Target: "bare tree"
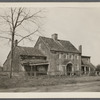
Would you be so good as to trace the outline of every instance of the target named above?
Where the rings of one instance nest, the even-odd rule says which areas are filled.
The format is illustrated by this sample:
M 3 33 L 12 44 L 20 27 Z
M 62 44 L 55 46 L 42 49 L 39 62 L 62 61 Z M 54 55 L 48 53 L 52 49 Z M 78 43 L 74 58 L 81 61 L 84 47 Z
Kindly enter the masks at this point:
M 32 35 L 37 32 L 39 32 L 40 27 L 40 23 L 39 22 L 41 18 L 44 18 L 43 14 L 42 14 L 44 10 L 45 9 L 40 9 L 33 12 L 32 12 L 29 10 L 25 8 L 21 8 L 22 7 L 18 8 L 10 8 L 10 11 L 5 13 L 5 14 L 0 16 L 6 24 L 7 26 L 8 24 L 9 30 L 7 31 L 7 35 L 11 35 L 11 36 L 10 38 L 5 36 L 2 36 L 1 34 L 0 38 L 9 39 L 7 40 L 11 41 L 11 64 L 10 79 L 12 76 L 13 60 L 14 49 L 14 45 L 15 37 L 16 36 L 20 37 L 20 41 L 19 39 L 18 42 L 19 44 L 22 40 L 27 39 L 31 41 L 32 41 L 31 35 Z M 30 23 L 32 24 L 30 25 L 35 24 L 32 26 L 36 28 L 30 32 L 29 30 L 24 27 L 26 21 L 27 24 Z M 22 27 L 26 32 L 27 30 L 28 34 L 24 36 L 22 34 L 18 34 L 17 31 L 17 30 L 21 28 Z

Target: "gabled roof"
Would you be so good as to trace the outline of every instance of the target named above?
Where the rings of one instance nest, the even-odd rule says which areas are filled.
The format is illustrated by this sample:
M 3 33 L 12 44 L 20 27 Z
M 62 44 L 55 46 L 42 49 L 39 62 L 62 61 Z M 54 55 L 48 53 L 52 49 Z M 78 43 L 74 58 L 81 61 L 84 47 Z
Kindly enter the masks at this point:
M 42 54 L 44 53 L 41 53 L 41 51 L 33 47 L 26 47 L 20 46 L 16 46 L 14 49 L 14 54 L 15 56 L 18 55 L 33 56 L 41 56 L 46 57 Z M 3 65 L 6 63 L 7 59 L 10 59 L 11 54 L 11 50 L 8 55 L 6 60 Z
M 19 53 L 19 55 L 23 55 L 34 56 L 44 56 L 42 52 L 40 50 L 36 49 L 33 47 L 28 47 L 16 46 L 15 51 L 15 53 Z
M 39 50 L 32 47 L 28 47 L 16 46 L 14 49 L 14 57 L 13 62 L 14 62 L 13 66 L 13 70 L 16 71 L 22 70 L 19 68 L 19 63 L 20 65 L 19 61 L 19 57 L 20 55 L 31 56 L 40 56 L 38 57 L 42 56 L 40 57 L 45 57 L 41 52 L 40 50 L 39 52 Z M 3 65 L 4 66 L 8 68 L 5 70 L 10 70 L 10 61 L 11 57 L 10 59 L 11 53 L 12 52 L 10 52 L 6 60 Z
M 57 40 L 59 39 L 55 40 L 51 38 L 44 37 L 40 36 L 40 37 L 50 49 L 51 50 L 65 52 L 71 52 L 76 53 L 80 53 L 72 44 L 71 42 L 63 40 Z

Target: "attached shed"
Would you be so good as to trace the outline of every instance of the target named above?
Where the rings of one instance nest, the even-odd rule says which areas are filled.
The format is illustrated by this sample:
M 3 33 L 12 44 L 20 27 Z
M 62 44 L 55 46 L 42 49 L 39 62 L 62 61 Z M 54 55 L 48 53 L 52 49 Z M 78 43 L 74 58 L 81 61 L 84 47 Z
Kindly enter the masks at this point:
M 28 68 L 30 72 L 31 68 L 30 66 L 32 66 L 32 67 L 37 64 L 42 63 L 44 63 L 44 66 L 46 63 L 46 67 L 48 64 L 46 60 L 46 57 L 42 54 L 40 50 L 36 49 L 35 49 L 32 47 L 26 47 L 16 46 L 14 50 L 14 54 L 13 67 L 13 72 L 23 72 L 28 71 Z M 4 70 L 4 71 L 8 71 L 8 73 L 11 69 L 10 67 L 11 65 L 11 60 L 10 56 L 11 58 L 11 53 L 9 53 L 9 54 L 6 61 L 5 62 L 3 66 Z M 38 66 L 40 66 L 39 64 Z M 37 66 L 36 68 L 38 68 Z M 47 67 L 46 68 L 47 71 Z

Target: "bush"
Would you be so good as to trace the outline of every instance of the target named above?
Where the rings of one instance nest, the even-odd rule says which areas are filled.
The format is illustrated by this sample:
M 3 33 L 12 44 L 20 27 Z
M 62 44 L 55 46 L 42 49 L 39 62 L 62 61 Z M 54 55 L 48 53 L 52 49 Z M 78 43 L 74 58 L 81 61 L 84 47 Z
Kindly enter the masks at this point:
M 80 71 L 75 71 L 75 75 L 78 76 L 80 76 L 81 72 L 80 74 Z
M 96 66 L 96 71 L 99 71 L 100 73 L 100 64 Z

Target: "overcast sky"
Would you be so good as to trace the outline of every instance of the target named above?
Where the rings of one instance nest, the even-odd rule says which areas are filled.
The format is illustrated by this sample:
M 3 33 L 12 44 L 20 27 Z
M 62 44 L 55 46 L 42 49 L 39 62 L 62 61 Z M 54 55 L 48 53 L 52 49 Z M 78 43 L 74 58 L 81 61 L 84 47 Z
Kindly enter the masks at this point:
M 79 45 L 82 45 L 83 49 L 83 53 L 82 54 L 87 56 L 91 56 L 91 62 L 95 65 L 100 64 L 100 43 L 99 45 L 100 41 L 100 7 L 96 8 L 96 7 L 91 8 L 85 7 L 66 7 L 54 7 L 50 8 L 45 8 L 47 9 L 47 13 L 46 15 L 47 17 L 45 22 L 42 28 L 43 28 L 43 36 L 52 37 L 50 36 L 54 33 L 56 33 L 58 34 L 58 38 L 61 39 L 67 40 L 71 42 L 77 49 Z M 10 50 L 10 45 L 5 42 L 5 40 L 1 40 L 3 41 L 0 41 L 0 63 L 3 64 Z M 19 45 L 30 46 L 34 46 L 35 41 L 34 43 L 29 45 L 29 43 L 22 43 Z M 34 39 L 36 40 L 38 37 L 38 36 Z

